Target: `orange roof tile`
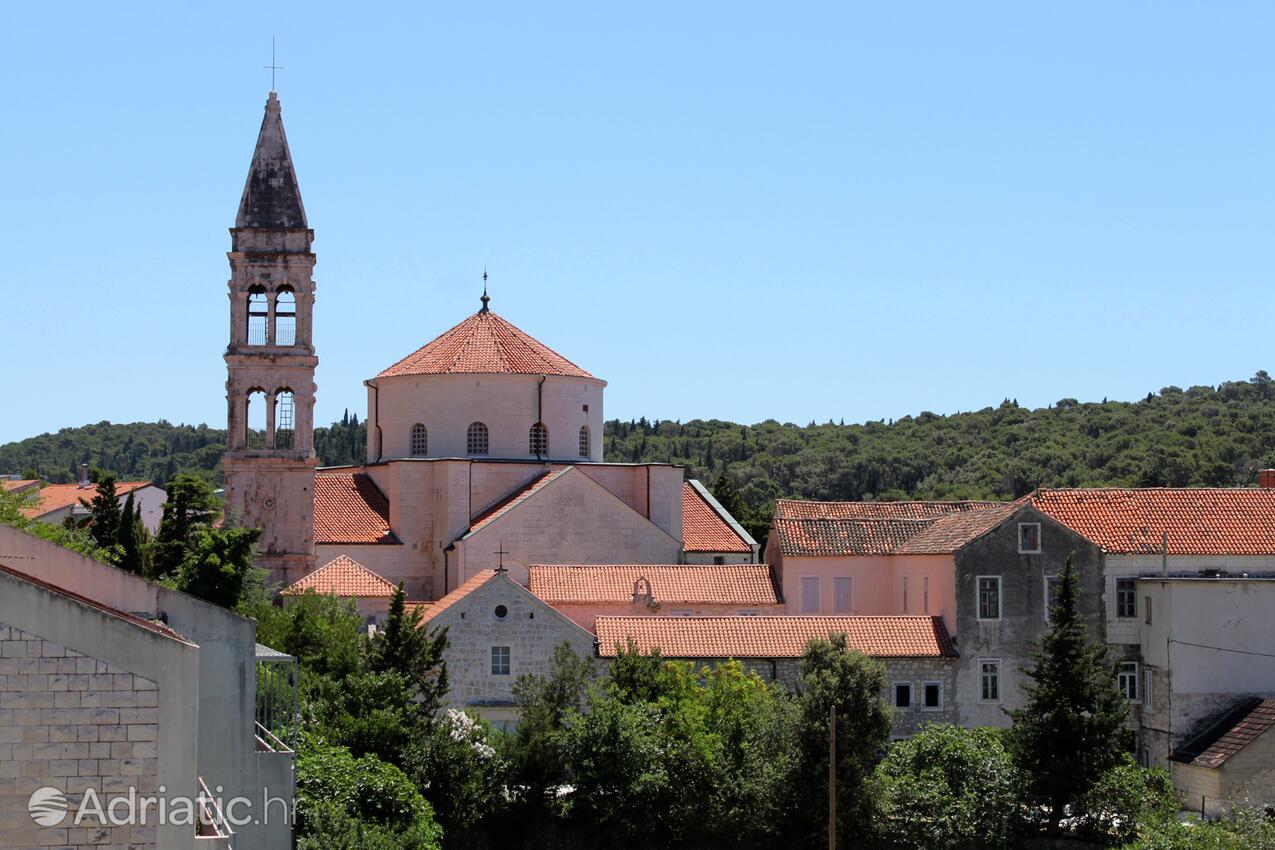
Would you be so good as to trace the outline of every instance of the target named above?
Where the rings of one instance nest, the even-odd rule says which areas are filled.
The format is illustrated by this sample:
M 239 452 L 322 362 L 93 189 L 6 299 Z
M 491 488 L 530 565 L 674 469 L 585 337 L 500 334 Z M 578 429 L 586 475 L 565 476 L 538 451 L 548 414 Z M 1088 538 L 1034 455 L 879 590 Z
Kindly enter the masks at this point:
M 1226 761 L 1275 725 L 1275 699 L 1250 698 L 1222 716 L 1219 721 L 1204 733 L 1186 744 L 1172 756 L 1173 760 L 1197 766 L 1215 769 L 1224 765 Z
M 366 473 L 321 473 L 315 477 L 314 504 L 315 542 L 319 544 L 391 544 L 398 543 L 390 528 L 388 500 Z
M 690 483 L 683 482 L 683 547 L 686 552 L 714 552 L 751 554 L 752 548 L 719 514 Z
M 980 501 L 923 501 L 867 502 L 806 501 L 787 499 L 777 499 L 773 516 L 792 519 L 851 519 L 912 520 L 932 519 L 952 513 L 975 510 L 997 506 L 1005 503 Z
M 0 486 L 4 491 L 12 493 L 26 490 L 39 484 L 39 480 L 25 480 L 4 479 L 0 481 Z
M 1157 554 L 1161 551 L 1166 531 L 1169 555 L 1275 555 L 1275 489 L 1165 488 L 1135 489 L 1039 489 L 1022 500 L 1113 554 Z
M 422 623 L 428 622 L 442 613 L 484 585 L 498 574 L 496 570 L 486 569 L 479 572 L 446 595 L 423 610 Z
M 836 632 L 846 633 L 851 647 L 873 657 L 956 657 L 956 651 L 940 617 L 920 616 L 843 616 L 629 617 L 598 616 L 596 622 L 600 656 L 615 657 L 618 646 L 626 646 L 630 636 L 636 641 L 638 650 L 645 653 L 657 648 L 669 658 L 799 658 L 812 638 L 826 638 Z
M 950 554 L 958 551 L 967 544 L 990 531 L 1015 514 L 1021 506 L 1014 504 L 1004 504 L 998 506 L 952 513 L 935 519 L 926 527 L 894 549 L 894 554 Z
M 392 597 L 396 591 L 395 585 L 383 577 L 345 555 L 341 555 L 295 582 L 280 592 L 284 595 L 298 595 L 310 589 L 322 595 L 333 595 L 343 597 Z
M 555 479 L 569 471 L 573 467 L 569 467 L 556 471 L 544 471 L 530 481 L 520 487 L 498 502 L 494 506 L 479 514 L 471 523 L 466 535 L 472 534 L 504 515 Z
M 768 564 L 732 565 L 533 565 L 529 567 L 529 588 L 534 595 L 551 604 L 587 603 L 631 603 L 636 582 L 642 579 L 648 580 L 654 600 L 663 604 L 776 605 L 778 601 Z
M 494 313 L 479 311 L 445 332 L 423 347 L 382 371 L 377 377 L 462 373 L 553 375 L 592 378 L 590 374 Z
M 89 503 L 96 495 L 96 484 L 82 488 L 76 483 L 70 484 L 49 484 L 40 489 L 34 503 L 21 509 L 22 514 L 29 518 L 36 518 L 58 510 L 77 505 L 81 499 Z M 150 481 L 134 481 L 130 482 L 116 481 L 116 495 L 123 498 L 130 492 L 152 485 Z

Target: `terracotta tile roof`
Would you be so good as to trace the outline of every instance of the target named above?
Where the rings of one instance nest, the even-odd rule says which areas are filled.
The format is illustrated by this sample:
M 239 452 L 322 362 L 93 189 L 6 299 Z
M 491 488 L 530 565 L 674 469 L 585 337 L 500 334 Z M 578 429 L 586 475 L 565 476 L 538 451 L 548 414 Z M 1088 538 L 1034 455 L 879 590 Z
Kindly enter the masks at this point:
M 1250 698 L 1222 716 L 1209 730 L 1185 745 L 1172 756 L 1173 760 L 1197 766 L 1216 769 L 1222 767 L 1226 761 L 1275 725 L 1275 698 Z
M 14 493 L 26 490 L 38 484 L 39 480 L 22 480 L 4 479 L 0 481 L 0 487 L 6 492 Z
M 36 518 L 58 510 L 77 505 L 81 499 L 90 503 L 96 494 L 96 484 L 81 488 L 78 484 L 49 484 L 40 489 L 34 503 L 21 509 L 22 514 L 29 518 Z M 150 481 L 137 481 L 127 482 L 119 481 L 115 484 L 117 496 L 124 497 L 130 492 L 152 485 Z
M 1022 500 L 1108 551 L 1117 554 L 1160 554 L 1165 531 L 1168 536 L 1168 553 L 1174 555 L 1275 555 L 1275 489 L 1160 488 L 1152 489 L 1039 489 Z
M 428 622 L 436 617 L 493 579 L 498 574 L 495 570 L 487 569 L 479 572 L 452 591 L 423 610 L 422 623 Z
M 890 554 L 906 541 L 931 525 L 933 520 L 902 519 L 794 519 L 775 517 L 772 522 L 772 532 L 784 556 L 836 557 Z
M 389 526 L 389 504 L 386 498 L 369 476 L 364 473 L 321 473 L 315 477 L 314 506 L 315 542 L 319 544 L 357 544 L 398 543 Z
M 479 514 L 471 523 L 466 535 L 474 533 L 510 511 L 551 482 L 574 467 L 567 467 L 556 471 L 546 471 L 517 489 L 488 509 Z
M 683 547 L 686 552 L 713 552 L 751 554 L 752 548 L 719 514 L 690 483 L 683 482 Z
M 592 378 L 590 374 L 494 313 L 481 311 L 469 317 L 405 358 L 385 369 L 376 377 L 461 373 L 553 375 Z
M 596 622 L 600 656 L 615 657 L 618 646 L 625 646 L 629 637 L 636 639 L 638 650 L 645 653 L 659 647 L 663 655 L 673 658 L 792 658 L 801 657 L 809 640 L 844 632 L 853 648 L 873 657 L 956 657 L 956 651 L 940 617 L 920 616 L 843 616 L 631 617 L 598 616 Z
M 931 519 L 953 513 L 982 509 L 1005 504 L 1000 502 L 964 501 L 833 502 L 809 501 L 778 499 L 775 504 L 774 516 L 778 518 L 805 519 L 844 519 L 913 520 Z
M 282 591 L 282 595 L 298 595 L 310 589 L 322 595 L 333 595 L 343 597 L 392 597 L 396 591 L 396 586 L 383 577 L 345 555 L 341 555 L 305 576 Z
M 935 519 L 925 528 L 904 542 L 895 550 L 894 554 L 948 554 L 956 552 L 972 541 L 992 530 L 1017 512 L 1021 506 L 1014 504 L 1006 504 L 992 507 L 949 514 Z
M 652 595 L 656 602 L 674 604 L 772 605 L 778 604 L 769 566 L 762 564 L 734 565 L 533 565 L 529 567 L 529 588 L 534 595 L 551 604 L 580 603 L 631 603 L 633 598 L 635 583 L 644 578 L 649 582 Z

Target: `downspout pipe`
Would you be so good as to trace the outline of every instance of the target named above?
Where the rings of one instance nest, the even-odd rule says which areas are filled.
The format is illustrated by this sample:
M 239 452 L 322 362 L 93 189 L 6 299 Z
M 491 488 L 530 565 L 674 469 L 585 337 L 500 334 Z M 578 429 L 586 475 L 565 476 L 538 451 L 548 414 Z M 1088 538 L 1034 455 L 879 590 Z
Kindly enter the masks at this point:
M 383 433 L 380 422 L 379 409 L 379 386 L 375 379 L 369 379 L 365 381 L 365 385 L 372 389 L 374 393 L 373 398 L 373 413 L 376 423 L 376 456 L 374 462 L 378 462 L 382 459 L 383 449 Z
M 538 382 L 537 391 L 537 424 L 544 427 L 543 420 L 543 387 L 547 378 L 547 375 L 541 375 Z M 540 452 L 537 452 L 537 458 L 542 460 L 547 458 L 547 444 L 546 447 L 546 454 L 542 456 Z

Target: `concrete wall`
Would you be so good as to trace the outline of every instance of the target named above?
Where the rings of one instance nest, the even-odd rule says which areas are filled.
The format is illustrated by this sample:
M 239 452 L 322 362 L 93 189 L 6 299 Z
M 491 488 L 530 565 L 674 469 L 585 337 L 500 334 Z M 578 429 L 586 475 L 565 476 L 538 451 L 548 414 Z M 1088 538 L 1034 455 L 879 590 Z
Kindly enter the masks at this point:
M 1100 550 L 1067 528 L 1031 508 L 1025 506 L 991 532 L 969 544 L 956 555 L 956 633 L 960 655 L 956 684 L 961 726 L 1010 726 L 1005 710 L 1021 707 L 1026 701 L 1022 688 L 1025 677 L 1018 669 L 1030 663 L 1030 642 L 1039 638 L 1048 628 L 1045 600 L 1045 576 L 1061 575 L 1067 557 L 1071 555 L 1080 580 L 1080 605 L 1091 639 L 1104 640 L 1103 593 L 1103 564 Z M 978 620 L 977 576 L 999 576 L 1001 580 L 1001 617 L 997 620 Z M 1000 700 L 981 700 L 981 659 L 1000 661 Z M 1041 553 L 1019 554 L 1018 525 L 1024 523 L 1041 523 Z
M 200 651 L 196 646 L 158 633 L 7 574 L 0 574 L 0 681 L 5 682 L 0 701 L 0 836 L 4 846 L 50 845 L 84 847 L 107 844 L 171 848 L 194 847 L 194 828 L 172 825 L 144 828 L 74 829 L 65 822 L 57 827 L 37 827 L 26 813 L 26 800 L 34 789 L 47 785 L 63 790 L 76 805 L 90 787 L 101 797 L 126 794 L 131 785 L 141 794 L 154 795 L 162 784 L 168 798 L 195 796 L 199 776 L 196 743 L 198 707 L 190 704 L 190 694 L 197 691 Z
M 447 705 L 457 708 L 474 708 L 502 722 L 508 719 L 508 712 L 502 714 L 499 709 L 513 704 L 512 687 L 520 675 L 546 675 L 550 671 L 553 651 L 566 641 L 578 655 L 595 657 L 594 636 L 539 600 L 506 573 L 497 576 L 428 622 L 431 627 L 448 626 L 448 648 L 445 654 L 451 688 L 447 696 Z M 506 675 L 492 674 L 491 653 L 493 645 L 510 647 L 510 672 Z M 503 619 L 496 617 L 497 605 L 504 605 L 508 612 Z
M 562 461 L 602 460 L 603 398 L 605 382 L 597 379 L 560 376 L 549 376 L 529 375 L 448 374 L 378 378 L 369 387 L 368 462 L 411 456 L 410 435 L 413 424 L 424 423 L 428 432 L 428 457 L 467 457 L 467 432 L 471 422 L 480 421 L 488 426 L 490 458 L 537 458 L 529 450 L 529 428 L 539 420 L 549 429 L 549 458 Z M 582 425 L 590 429 L 590 454 L 584 459 L 579 454 L 579 431 Z M 378 458 L 376 441 L 377 425 L 382 443 Z
M 497 549 L 505 550 L 504 562 L 518 583 L 527 583 L 527 564 L 584 563 L 677 563 L 682 543 L 659 528 L 576 468 L 553 480 L 512 511 L 500 517 L 455 545 L 455 574 L 462 582 L 481 570 L 497 566 Z

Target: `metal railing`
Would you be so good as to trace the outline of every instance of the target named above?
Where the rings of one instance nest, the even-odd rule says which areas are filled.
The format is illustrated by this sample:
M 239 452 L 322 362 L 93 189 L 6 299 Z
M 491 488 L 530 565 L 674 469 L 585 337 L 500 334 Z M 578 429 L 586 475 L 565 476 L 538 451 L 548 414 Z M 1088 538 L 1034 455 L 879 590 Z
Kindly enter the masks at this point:
M 199 793 L 197 800 L 199 815 L 196 831 L 197 844 L 219 850 L 234 850 L 235 845 L 234 832 L 226 819 L 219 802 L 210 792 L 203 778 L 198 777 Z

